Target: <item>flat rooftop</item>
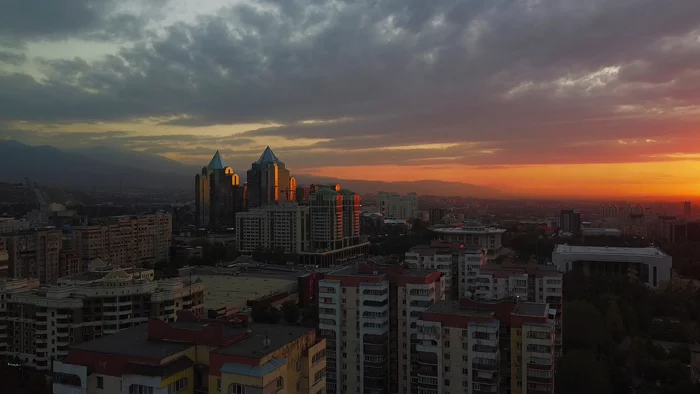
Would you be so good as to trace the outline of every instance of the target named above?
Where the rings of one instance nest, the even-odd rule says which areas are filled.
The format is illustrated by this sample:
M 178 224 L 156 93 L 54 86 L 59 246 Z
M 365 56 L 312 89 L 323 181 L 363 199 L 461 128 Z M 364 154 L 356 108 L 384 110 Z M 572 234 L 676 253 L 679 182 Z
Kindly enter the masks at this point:
M 482 310 L 474 308 L 460 308 L 460 301 L 442 300 L 430 306 L 424 313 L 446 314 L 463 316 L 474 317 L 479 317 L 486 318 L 495 316 L 495 312 L 491 310 Z
M 553 253 L 564 254 L 577 254 L 600 255 L 614 255 L 625 256 L 648 257 L 667 257 L 669 256 L 659 249 L 654 247 L 635 248 L 629 247 L 607 247 L 585 246 L 557 245 Z
M 297 279 L 283 279 L 276 277 L 263 277 L 219 275 L 198 275 L 192 275 L 193 282 L 200 278 L 204 286 L 204 308 L 209 309 L 219 309 L 223 307 L 234 308 L 242 308 L 246 306 L 248 300 L 253 300 L 286 291 L 291 292 L 295 292 L 298 285 Z
M 548 304 L 544 303 L 540 303 L 520 302 L 516 307 L 514 314 L 524 316 L 542 317 L 547 315 Z
M 71 349 L 141 358 L 152 359 L 163 359 L 184 351 L 193 346 L 189 343 L 173 342 L 148 339 L 148 324 L 143 324 L 110 335 L 106 335 L 101 338 L 70 346 Z
M 314 328 L 298 326 L 290 326 L 282 324 L 261 324 L 255 323 L 250 326 L 251 330 L 247 338 L 221 349 L 217 350 L 218 353 L 251 357 L 262 357 L 316 330 Z M 269 339 L 269 345 L 265 345 L 265 339 Z

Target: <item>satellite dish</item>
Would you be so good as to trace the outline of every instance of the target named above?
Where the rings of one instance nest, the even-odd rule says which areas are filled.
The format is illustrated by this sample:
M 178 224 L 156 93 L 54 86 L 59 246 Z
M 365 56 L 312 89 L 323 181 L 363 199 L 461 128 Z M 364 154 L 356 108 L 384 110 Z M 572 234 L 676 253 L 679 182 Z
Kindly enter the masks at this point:
M 471 292 L 468 291 L 464 293 L 464 296 L 467 298 L 471 299 L 473 295 Z

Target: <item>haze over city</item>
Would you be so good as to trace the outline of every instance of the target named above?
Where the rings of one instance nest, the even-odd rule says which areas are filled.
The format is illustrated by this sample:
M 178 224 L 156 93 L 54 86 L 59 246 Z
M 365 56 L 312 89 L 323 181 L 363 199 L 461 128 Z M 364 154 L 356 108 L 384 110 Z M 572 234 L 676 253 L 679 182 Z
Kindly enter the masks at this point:
M 449 0 L 343 1 L 270 0 L 266 1 L 53 1 L 25 0 L 0 7 L 0 138 L 60 148 L 102 146 L 146 152 L 202 167 L 217 148 L 231 167 L 246 169 L 268 144 L 299 174 L 348 179 L 408 181 L 434 179 L 494 187 L 512 196 L 647 197 L 689 198 L 700 195 L 697 179 L 700 159 L 697 125 L 698 109 L 700 2 L 695 0 L 657 1 L 453 1 Z

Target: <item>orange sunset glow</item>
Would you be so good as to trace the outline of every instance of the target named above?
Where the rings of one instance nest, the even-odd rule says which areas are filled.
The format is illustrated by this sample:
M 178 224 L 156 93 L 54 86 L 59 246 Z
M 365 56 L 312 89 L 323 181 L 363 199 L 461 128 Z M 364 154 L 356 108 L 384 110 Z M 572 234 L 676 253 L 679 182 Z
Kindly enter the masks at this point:
M 0 35 L 0 138 L 32 146 L 48 146 L 124 166 L 189 176 L 217 151 L 245 179 L 245 170 L 268 145 L 300 179 L 374 180 L 387 182 L 424 180 L 458 182 L 498 189 L 506 197 L 627 198 L 690 198 L 700 195 L 697 179 L 700 167 L 700 62 L 700 3 L 692 0 L 676 0 L 673 7 L 643 0 L 566 2 L 551 7 L 545 2 L 521 1 L 486 2 L 434 0 L 422 7 L 366 6 L 322 1 L 312 6 L 294 1 L 259 4 L 246 0 L 212 0 L 198 5 L 182 0 L 168 0 L 169 6 L 158 10 L 139 1 L 89 12 L 85 22 L 53 20 L 50 26 L 25 14 L 11 15 Z M 82 15 L 80 8 L 67 10 L 56 4 L 59 15 Z

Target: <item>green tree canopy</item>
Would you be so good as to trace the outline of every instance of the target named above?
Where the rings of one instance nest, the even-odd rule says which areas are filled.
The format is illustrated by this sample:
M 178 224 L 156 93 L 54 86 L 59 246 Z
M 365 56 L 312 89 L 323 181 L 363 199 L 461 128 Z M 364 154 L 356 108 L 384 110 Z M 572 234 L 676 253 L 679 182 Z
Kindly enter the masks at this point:
M 297 304 L 293 301 L 287 301 L 281 306 L 281 311 L 283 319 L 289 324 L 297 324 L 299 320 L 300 315 L 300 311 Z
M 613 393 L 608 370 L 603 362 L 597 360 L 595 352 L 588 350 L 571 350 L 560 360 L 556 378 L 556 392 L 563 394 L 611 394 Z

